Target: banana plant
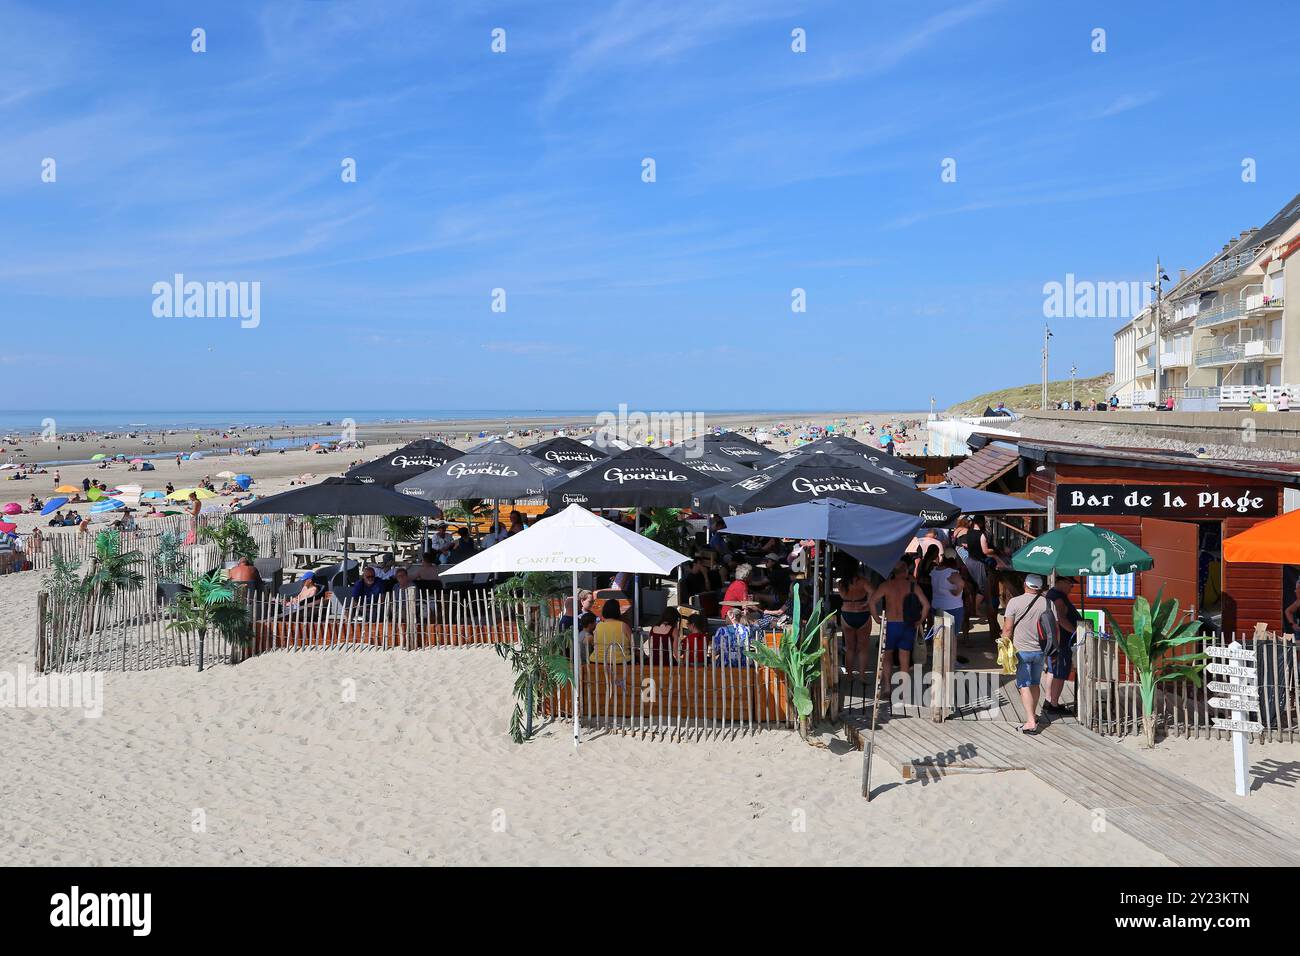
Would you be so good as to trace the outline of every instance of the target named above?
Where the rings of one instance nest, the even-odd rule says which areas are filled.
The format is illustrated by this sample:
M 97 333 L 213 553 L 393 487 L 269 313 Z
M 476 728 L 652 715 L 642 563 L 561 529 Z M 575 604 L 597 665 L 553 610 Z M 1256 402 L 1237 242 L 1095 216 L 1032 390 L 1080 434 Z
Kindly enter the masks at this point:
M 200 527 L 198 536 L 202 540 L 211 541 L 217 545 L 223 561 L 246 558 L 251 561 L 256 560 L 259 554 L 259 547 L 244 521 L 232 515 L 227 515 L 219 524 Z
M 832 615 L 821 616 L 821 600 L 815 602 L 806 621 L 802 619 L 799 590 L 796 586 L 793 592 L 793 611 L 790 623 L 782 634 L 777 648 L 772 648 L 760 639 L 754 641 L 749 650 L 751 658 L 760 666 L 766 667 L 785 675 L 789 698 L 798 716 L 800 737 L 807 740 L 810 732 L 810 720 L 813 710 L 812 688 L 821 677 L 821 661 L 826 649 L 820 643 L 820 636 L 823 628 Z
M 1207 655 L 1202 652 L 1184 653 L 1178 649 L 1201 640 L 1199 635 L 1200 623 L 1194 619 L 1178 623 L 1178 603 L 1176 599 L 1162 600 L 1162 590 L 1156 596 L 1154 611 L 1145 597 L 1138 596 L 1134 602 L 1132 631 L 1126 634 L 1120 627 L 1116 627 L 1116 641 L 1138 674 L 1143 713 L 1144 744 L 1149 748 L 1154 748 L 1156 724 L 1154 706 L 1156 686 L 1161 682 L 1184 679 L 1199 687 Z
M 640 533 L 666 547 L 677 549 L 681 548 L 685 537 L 687 527 L 683 509 L 671 508 L 650 508 L 648 522 Z

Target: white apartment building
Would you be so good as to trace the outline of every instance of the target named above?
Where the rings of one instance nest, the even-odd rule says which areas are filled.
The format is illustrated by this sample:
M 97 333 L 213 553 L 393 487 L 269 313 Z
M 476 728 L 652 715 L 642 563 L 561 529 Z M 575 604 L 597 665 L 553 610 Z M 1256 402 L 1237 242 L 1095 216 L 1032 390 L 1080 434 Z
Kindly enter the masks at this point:
M 1184 410 L 1244 407 L 1254 398 L 1275 403 L 1285 390 L 1292 401 L 1300 397 L 1300 257 L 1300 199 L 1298 195 L 1262 227 L 1249 229 L 1225 244 L 1214 257 L 1188 275 L 1185 271 L 1163 300 L 1161 329 L 1157 335 L 1154 305 L 1145 309 L 1114 334 L 1116 388 L 1121 404 L 1141 407 L 1171 398 Z M 1293 294 L 1287 297 L 1288 265 Z M 1154 381 L 1158 361 L 1161 382 Z

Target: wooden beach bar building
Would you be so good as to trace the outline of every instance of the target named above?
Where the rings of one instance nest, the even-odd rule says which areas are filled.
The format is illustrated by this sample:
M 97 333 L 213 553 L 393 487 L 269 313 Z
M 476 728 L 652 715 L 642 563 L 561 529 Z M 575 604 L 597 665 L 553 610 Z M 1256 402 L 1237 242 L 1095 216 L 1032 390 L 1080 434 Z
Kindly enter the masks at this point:
M 1135 575 L 1095 579 L 1082 585 L 1087 608 L 1103 610 L 1109 619 L 1127 629 L 1131 626 L 1134 597 L 1174 597 L 1213 629 L 1228 634 L 1252 631 L 1259 622 L 1275 633 L 1284 630 L 1283 608 L 1294 599 L 1296 568 L 1270 564 L 1225 563 L 1222 559 L 1222 540 L 1300 505 L 1300 464 L 1213 459 L 1162 450 L 1120 448 L 976 434 L 969 439 L 975 454 L 948 474 L 956 483 L 1024 496 L 1047 506 L 1046 516 L 1034 519 L 1033 533 L 1074 522 L 1091 523 L 1114 530 L 1155 557 L 1155 568 Z

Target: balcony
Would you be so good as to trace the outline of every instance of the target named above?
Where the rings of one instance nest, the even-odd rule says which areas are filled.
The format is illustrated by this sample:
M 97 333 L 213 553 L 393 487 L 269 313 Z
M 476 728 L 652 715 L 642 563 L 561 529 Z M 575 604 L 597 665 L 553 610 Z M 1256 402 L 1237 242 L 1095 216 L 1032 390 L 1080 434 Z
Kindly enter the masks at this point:
M 1245 310 L 1246 314 L 1254 316 L 1277 312 L 1281 312 L 1284 308 L 1284 296 L 1268 296 L 1261 294 L 1247 296 L 1245 304 Z
M 1241 304 L 1237 302 L 1229 302 L 1198 313 L 1195 320 L 1195 326 L 1199 328 L 1209 327 L 1238 320 L 1244 312 Z
M 1152 331 L 1138 337 L 1135 348 L 1139 350 L 1150 347 L 1155 341 L 1155 333 Z
M 1195 363 L 1197 367 L 1210 367 L 1234 364 L 1243 360 L 1244 347 L 1241 343 L 1214 348 L 1198 350 L 1195 354 Z
M 1192 354 L 1190 349 L 1184 350 L 1179 350 L 1161 353 L 1160 358 L 1161 367 L 1165 369 L 1179 367 L 1186 367 L 1192 365 Z
M 1148 362 L 1140 362 L 1135 365 L 1134 372 L 1134 377 L 1136 378 L 1145 377 L 1153 375 L 1153 368 Z
M 1278 339 L 1267 340 L 1258 339 L 1242 343 L 1244 361 L 1251 361 L 1266 358 L 1273 358 L 1282 356 L 1282 341 Z

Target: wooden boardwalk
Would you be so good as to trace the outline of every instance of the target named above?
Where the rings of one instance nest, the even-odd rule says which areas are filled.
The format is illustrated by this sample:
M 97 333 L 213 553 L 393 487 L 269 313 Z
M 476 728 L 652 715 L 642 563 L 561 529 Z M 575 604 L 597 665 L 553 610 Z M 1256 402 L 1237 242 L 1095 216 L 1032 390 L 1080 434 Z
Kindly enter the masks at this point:
M 934 723 L 928 715 L 883 717 L 876 736 L 876 761 L 888 760 L 901 768 L 906 778 L 934 779 L 945 774 L 1026 770 L 1091 811 L 1107 826 L 1115 826 L 1180 865 L 1300 866 L 1300 841 L 1226 803 L 1222 798 L 1135 758 L 1110 741 L 1089 732 L 1071 718 L 1057 718 L 1046 724 L 1040 718 L 1041 733 L 1029 737 L 1018 732 L 1020 719 L 954 719 Z M 870 726 L 869 709 L 845 715 L 851 738 L 861 747 Z

